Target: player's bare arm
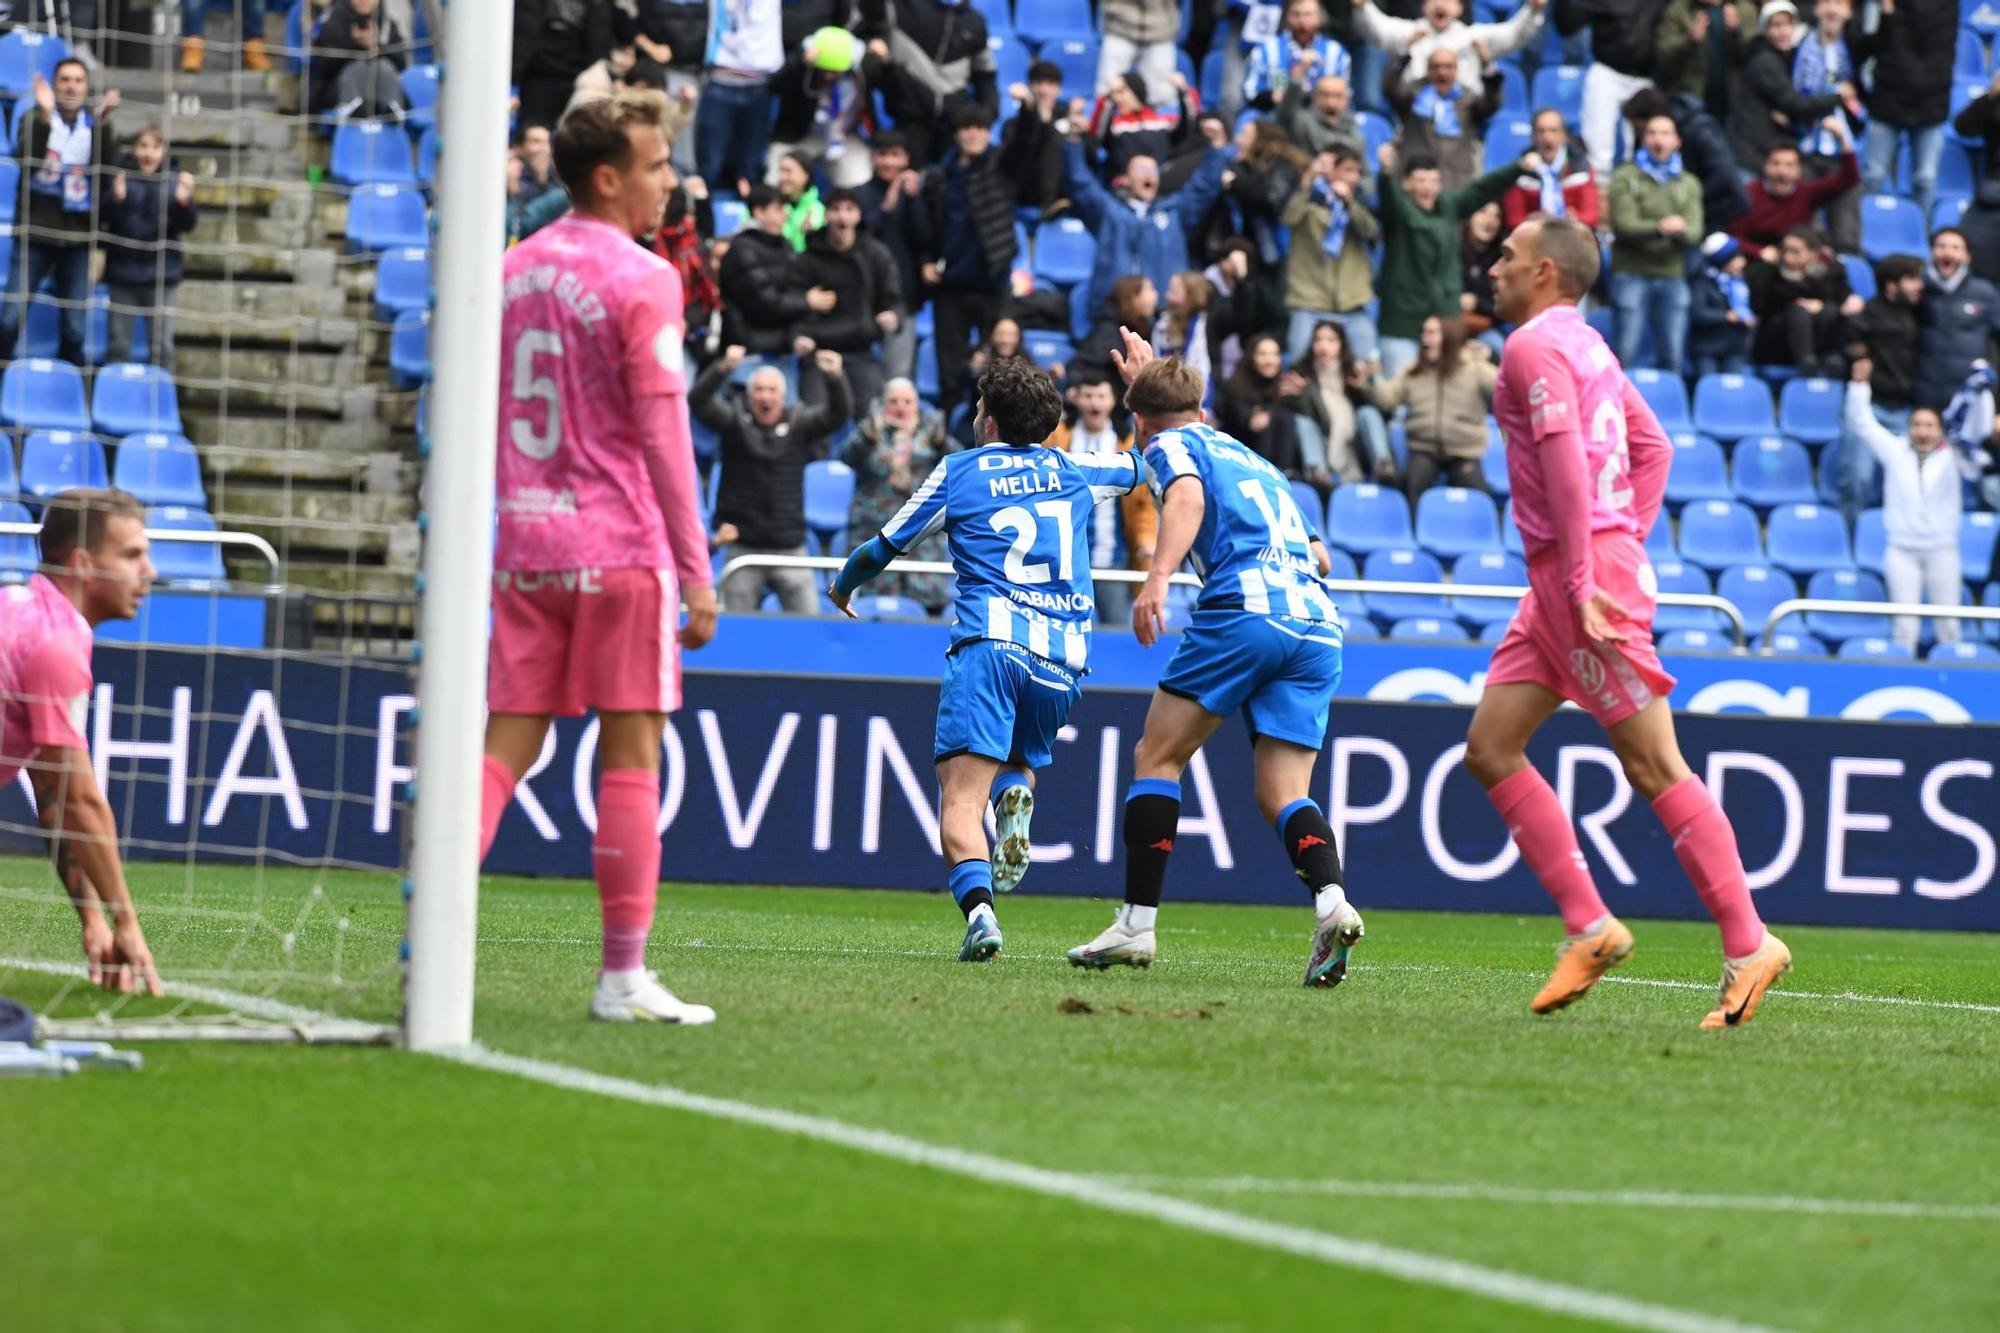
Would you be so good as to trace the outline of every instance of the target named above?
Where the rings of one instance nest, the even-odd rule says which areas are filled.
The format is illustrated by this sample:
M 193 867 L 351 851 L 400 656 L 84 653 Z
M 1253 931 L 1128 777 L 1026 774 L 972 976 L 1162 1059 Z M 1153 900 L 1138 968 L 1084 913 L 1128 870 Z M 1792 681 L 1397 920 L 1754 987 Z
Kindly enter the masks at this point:
M 1186 476 L 1177 479 L 1165 492 L 1156 546 L 1149 574 L 1133 604 L 1133 628 L 1142 646 L 1151 648 L 1163 634 L 1165 606 L 1172 575 L 1182 565 L 1200 529 L 1205 513 L 1205 493 L 1200 479 Z
M 110 991 L 129 992 L 141 989 L 157 997 L 164 991 L 129 893 L 118 852 L 115 818 L 97 783 L 88 754 L 81 748 L 46 746 L 39 749 L 32 771 L 39 820 L 49 835 L 52 861 L 79 914 L 90 980 Z

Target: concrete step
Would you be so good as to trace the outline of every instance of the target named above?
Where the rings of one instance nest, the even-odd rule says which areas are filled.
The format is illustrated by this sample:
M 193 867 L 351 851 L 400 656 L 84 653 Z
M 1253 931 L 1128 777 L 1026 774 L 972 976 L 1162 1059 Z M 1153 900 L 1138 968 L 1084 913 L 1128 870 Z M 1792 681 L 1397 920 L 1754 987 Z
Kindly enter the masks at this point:
M 257 215 L 289 210 L 289 215 L 310 214 L 315 191 L 302 174 L 294 181 L 239 182 L 223 179 L 197 179 L 196 200 L 203 209 L 228 210 Z
M 189 245 L 219 248 L 245 248 L 263 250 L 303 250 L 309 246 L 313 238 L 309 219 L 302 214 L 288 217 L 235 215 L 210 211 L 200 215 L 195 226 L 185 238 Z
M 215 316 L 248 315 L 270 318 L 343 318 L 349 316 L 348 297 L 337 283 L 338 257 L 328 250 L 295 251 L 290 281 L 247 278 L 230 281 L 192 276 L 180 287 L 177 304 L 185 313 Z
M 184 414 L 191 408 L 197 419 L 206 415 L 224 415 L 233 421 L 241 417 L 297 415 L 309 419 L 337 419 L 345 417 L 371 423 L 377 412 L 378 388 L 371 383 L 324 388 L 306 384 L 248 381 L 237 371 L 225 386 L 216 379 L 195 377 L 188 369 L 189 356 L 183 353 L 177 375 Z
M 139 96 L 121 85 L 122 103 L 113 116 L 123 138 L 148 124 L 160 124 L 173 151 L 187 169 L 190 154 L 257 149 L 276 154 L 290 154 L 294 147 L 295 121 L 281 114 L 268 94 L 232 107 L 194 95 Z
M 362 323 L 354 319 L 275 315 L 252 312 L 245 314 L 209 315 L 179 315 L 176 322 L 177 345 L 184 347 L 200 344 L 223 344 L 240 349 L 259 347 L 319 349 L 339 349 L 362 346 Z
M 390 552 L 393 532 L 406 527 L 414 531 L 415 497 L 408 495 L 359 494 L 349 491 L 311 491 L 291 486 L 263 490 L 240 486 L 210 498 L 220 527 L 255 532 L 265 537 L 284 556 L 315 552 L 373 556 L 378 562 Z
M 177 378 L 187 382 L 252 383 L 276 389 L 351 389 L 367 382 L 368 363 L 352 350 L 324 351 L 289 348 L 278 350 L 232 344 L 226 347 L 192 344 L 178 347 Z
M 414 461 L 395 451 L 335 453 L 301 449 L 262 450 L 228 445 L 204 447 L 201 455 L 211 489 L 268 487 L 289 482 L 321 487 L 339 485 L 375 493 L 413 493 L 418 470 Z
M 297 589 L 341 596 L 357 595 L 375 597 L 414 596 L 414 582 L 411 571 L 370 564 L 296 561 L 285 572 L 286 584 Z
M 215 395 L 191 398 L 188 388 L 182 387 L 183 421 L 191 438 L 201 447 L 217 446 L 249 455 L 295 454 L 316 457 L 371 454 L 391 449 L 391 437 L 378 411 L 330 421 L 315 416 L 295 417 L 253 409 L 232 395 L 227 419 L 215 411 Z

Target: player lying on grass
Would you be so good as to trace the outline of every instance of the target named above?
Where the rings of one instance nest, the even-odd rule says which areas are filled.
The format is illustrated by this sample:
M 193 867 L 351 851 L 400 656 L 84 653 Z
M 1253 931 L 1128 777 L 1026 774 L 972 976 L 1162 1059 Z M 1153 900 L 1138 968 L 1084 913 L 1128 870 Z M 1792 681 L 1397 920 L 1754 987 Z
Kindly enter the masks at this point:
M 956 574 L 955 622 L 940 693 L 934 754 L 942 793 L 940 834 L 951 893 L 968 920 L 959 961 L 989 961 L 1003 946 L 991 893 L 1015 888 L 1028 866 L 1034 772 L 1051 762 L 1053 744 L 1078 696 L 1088 664 L 1094 604 L 1087 532 L 1095 503 L 1127 494 L 1143 483 L 1142 468 L 1133 452 L 1067 453 L 1042 446 L 1062 416 L 1061 398 L 1050 376 L 1024 357 L 998 359 L 979 376 L 974 449 L 946 456 L 881 532 L 852 553 L 828 593 L 851 616 L 850 598 L 903 552 L 943 528 Z M 996 812 L 997 858 L 990 862 L 983 815 L 990 801 Z
M 135 497 L 116 490 L 74 489 L 55 495 L 43 512 L 39 573 L 0 594 L 0 784 L 26 768 L 56 870 L 81 920 L 83 949 L 91 982 L 111 991 L 164 993 L 123 874 L 113 812 L 99 787 L 82 730 L 92 691 L 91 654 L 94 627 L 105 621 L 134 619 L 155 572 L 150 561 L 143 507 Z
M 681 704 L 679 649 L 702 647 L 715 633 L 716 605 L 687 415 L 682 290 L 676 269 L 633 242 L 658 227 L 667 198 L 668 144 L 659 94 L 623 93 L 578 103 L 563 117 L 554 134 L 554 165 L 572 200 L 572 212 L 507 252 L 504 262 L 501 397 L 496 473 L 498 512 L 482 808 L 482 861 L 519 780 L 538 757 L 553 717 L 597 709 L 601 725 L 593 866 L 602 906 L 603 962 L 588 1012 L 597 1020 L 707 1023 L 713 1010 L 679 1000 L 644 965 L 660 877 L 660 761 L 665 716 Z M 684 598 L 687 624 L 675 630 Z
M 1122 329 L 1125 348 L 1112 354 L 1127 385 L 1126 402 L 1162 512 L 1150 575 L 1133 604 L 1133 627 L 1142 645 L 1151 648 L 1162 634 L 1170 578 L 1186 559 L 1203 581 L 1192 620 L 1159 683 L 1134 754 L 1134 779 L 1125 803 L 1126 893 L 1112 926 L 1067 956 L 1079 967 L 1148 966 L 1156 956 L 1155 918 L 1180 816 L 1180 775 L 1195 753 L 1231 713 L 1243 712 L 1254 754 L 1256 799 L 1314 900 L 1316 920 L 1303 984 L 1329 988 L 1344 979 L 1351 948 L 1364 936 L 1362 919 L 1346 899 L 1331 825 L 1308 795 L 1312 771 L 1324 742 L 1331 699 L 1340 678 L 1344 627 L 1322 579 L 1331 565 L 1320 536 L 1295 504 L 1287 479 L 1248 447 L 1203 423 L 1204 377 L 1177 359 L 1154 360 L 1147 342 Z
M 1790 952 L 1761 922 L 1750 895 L 1731 824 L 1680 752 L 1667 697 L 1675 682 L 1661 664 L 1651 636 L 1657 586 L 1642 541 L 1659 514 L 1673 450 L 1653 413 L 1576 305 L 1598 277 L 1599 249 L 1590 231 L 1571 219 L 1535 215 L 1510 234 L 1493 269 L 1499 320 L 1519 325 L 1505 342 L 1494 412 L 1503 431 L 1514 511 L 1528 555 L 1530 590 L 1496 651 L 1467 738 L 1466 765 L 1484 787 L 1528 863 L 1559 906 L 1568 936 L 1554 973 L 1531 1007 L 1544 1014 L 1576 1001 L 1633 950 L 1633 934 L 1609 913 L 1598 893 L 1560 800 L 1525 755 L 1529 739 L 1566 698 L 1588 711 L 1605 727 L 1628 781 L 1651 803 L 1704 904 L 1721 926 L 1724 962 L 1717 1006 L 1701 1023 L 1709 1029 L 1751 1019 L 1766 989 L 1791 966 Z

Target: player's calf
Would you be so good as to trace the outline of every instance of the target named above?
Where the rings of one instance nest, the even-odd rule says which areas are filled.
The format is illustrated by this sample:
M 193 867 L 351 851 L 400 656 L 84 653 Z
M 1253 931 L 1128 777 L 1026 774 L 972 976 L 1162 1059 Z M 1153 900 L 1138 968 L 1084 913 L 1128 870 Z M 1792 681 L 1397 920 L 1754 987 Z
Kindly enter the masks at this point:
M 1156 955 L 1154 926 L 1167 866 L 1178 830 L 1181 796 L 1179 780 L 1167 778 L 1138 778 L 1129 789 L 1125 805 L 1124 834 L 1127 884 L 1124 903 L 1112 925 L 1090 942 L 1067 952 L 1068 959 L 1076 966 L 1103 968 L 1115 965 L 1149 967 Z

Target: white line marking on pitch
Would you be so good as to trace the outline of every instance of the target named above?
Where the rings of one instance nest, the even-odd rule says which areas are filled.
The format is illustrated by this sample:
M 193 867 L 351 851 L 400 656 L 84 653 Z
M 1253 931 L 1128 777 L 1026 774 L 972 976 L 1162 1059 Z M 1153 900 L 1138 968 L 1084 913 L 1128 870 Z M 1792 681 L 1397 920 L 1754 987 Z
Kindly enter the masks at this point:
M 1881 1200 L 1847 1200 L 1806 1197 L 1682 1193 L 1662 1191 L 1525 1188 L 1486 1184 L 1279 1178 L 1252 1176 L 1198 1178 L 1142 1175 L 1097 1176 L 1103 1181 L 1140 1188 L 1215 1193 L 1255 1193 L 1279 1195 L 1332 1195 L 1353 1197 L 1596 1207 L 1745 1211 L 1963 1221 L 2000 1221 L 2000 1205 Z

